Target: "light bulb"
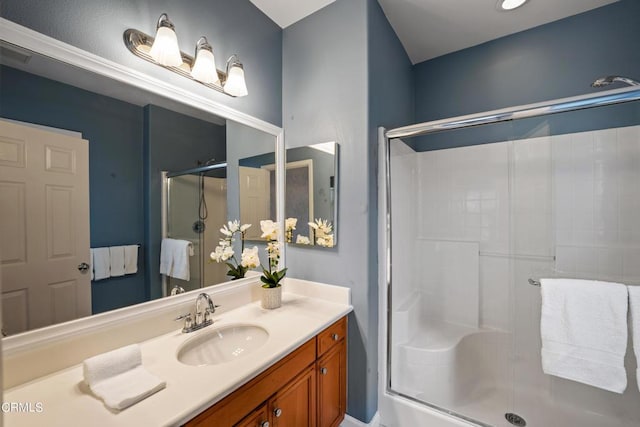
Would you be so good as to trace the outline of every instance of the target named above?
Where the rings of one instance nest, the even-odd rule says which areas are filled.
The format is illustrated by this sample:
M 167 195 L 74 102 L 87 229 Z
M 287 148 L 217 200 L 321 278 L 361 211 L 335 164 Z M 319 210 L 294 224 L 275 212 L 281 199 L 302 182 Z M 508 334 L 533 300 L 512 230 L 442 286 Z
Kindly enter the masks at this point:
M 195 61 L 192 69 L 191 74 L 194 79 L 204 83 L 221 85 L 219 79 L 215 63 L 215 58 L 213 54 L 211 46 L 207 43 L 206 38 L 201 37 L 196 46 L 196 52 Z
M 169 20 L 167 15 L 163 14 L 159 19 L 155 39 L 149 53 L 152 58 L 158 63 L 165 66 L 180 66 L 183 62 L 173 24 Z
M 503 10 L 512 10 L 517 8 L 523 5 L 528 0 L 500 0 L 499 3 L 499 8 Z
M 227 73 L 227 79 L 224 86 L 224 90 L 227 94 L 238 97 L 246 96 L 248 92 L 246 85 L 244 76 L 244 72 L 242 64 L 236 60 L 229 65 Z

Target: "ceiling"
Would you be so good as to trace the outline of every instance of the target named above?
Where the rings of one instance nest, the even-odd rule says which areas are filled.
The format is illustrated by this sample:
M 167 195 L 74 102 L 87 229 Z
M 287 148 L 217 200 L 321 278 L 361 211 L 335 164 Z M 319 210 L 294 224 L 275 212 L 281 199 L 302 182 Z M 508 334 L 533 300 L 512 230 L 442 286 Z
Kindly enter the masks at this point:
M 522 7 L 509 12 L 499 11 L 496 7 L 497 0 L 378 0 L 413 64 L 443 55 L 583 12 L 612 3 L 619 0 L 531 0 Z M 250 0 L 277 24 L 285 28 L 331 3 L 336 0 Z

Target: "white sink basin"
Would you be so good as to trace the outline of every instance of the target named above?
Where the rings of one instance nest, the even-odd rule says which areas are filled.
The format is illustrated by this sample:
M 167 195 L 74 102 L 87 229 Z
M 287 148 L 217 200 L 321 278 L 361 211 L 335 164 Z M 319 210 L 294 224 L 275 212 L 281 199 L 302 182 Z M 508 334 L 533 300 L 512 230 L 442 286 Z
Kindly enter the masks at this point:
M 182 363 L 195 366 L 210 365 L 225 363 L 241 358 L 257 350 L 267 342 L 269 335 L 264 328 L 254 325 L 230 325 L 217 328 L 210 326 L 211 330 L 206 331 L 187 341 L 179 349 L 177 355 L 178 360 Z

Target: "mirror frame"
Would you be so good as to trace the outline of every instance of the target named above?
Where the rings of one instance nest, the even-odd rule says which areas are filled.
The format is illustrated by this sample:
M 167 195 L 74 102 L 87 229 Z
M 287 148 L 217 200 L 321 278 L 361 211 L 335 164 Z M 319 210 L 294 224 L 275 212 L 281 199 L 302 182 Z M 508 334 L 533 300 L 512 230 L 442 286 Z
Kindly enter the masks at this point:
M 13 44 L 75 67 L 112 79 L 169 99 L 253 128 L 275 136 L 276 170 L 276 189 L 278 196 L 276 207 L 277 219 L 280 225 L 280 236 L 284 235 L 284 176 L 285 146 L 282 128 L 192 92 L 81 49 L 0 17 L 0 40 Z M 0 345 L 4 355 L 25 351 L 31 346 L 53 341 L 77 334 L 88 329 L 113 323 L 120 323 L 120 317 L 130 317 L 137 308 L 143 312 L 172 307 L 178 302 L 176 298 L 163 298 L 140 304 L 28 331 L 3 339 Z M 286 266 L 286 245 L 282 244 L 281 263 Z M 121 40 L 113 40 L 117 43 Z

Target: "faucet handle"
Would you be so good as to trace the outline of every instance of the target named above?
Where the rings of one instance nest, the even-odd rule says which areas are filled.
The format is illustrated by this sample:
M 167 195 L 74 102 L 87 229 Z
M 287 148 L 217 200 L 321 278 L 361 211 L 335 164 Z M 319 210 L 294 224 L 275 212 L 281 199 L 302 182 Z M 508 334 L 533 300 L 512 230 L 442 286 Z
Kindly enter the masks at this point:
M 193 322 L 191 313 L 187 313 L 179 316 L 173 320 L 178 321 L 183 319 L 185 320 L 184 325 L 182 331 L 183 333 L 190 332 L 193 328 Z

